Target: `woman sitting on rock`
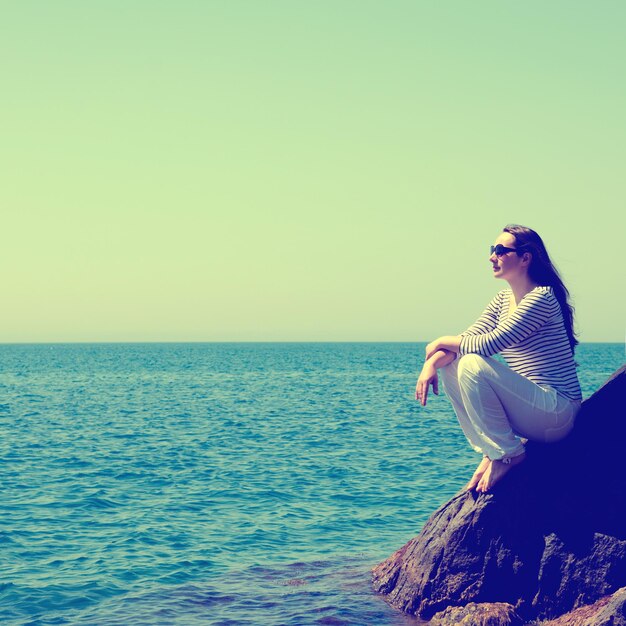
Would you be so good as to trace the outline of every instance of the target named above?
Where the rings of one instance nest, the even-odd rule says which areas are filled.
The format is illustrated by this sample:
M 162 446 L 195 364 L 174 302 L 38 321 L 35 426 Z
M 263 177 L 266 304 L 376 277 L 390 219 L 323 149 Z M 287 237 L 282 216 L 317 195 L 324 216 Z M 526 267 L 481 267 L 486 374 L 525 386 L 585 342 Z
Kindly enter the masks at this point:
M 425 406 L 430 385 L 438 393 L 437 368 L 441 369 L 442 381 L 464 433 L 473 449 L 483 454 L 483 458 L 466 488 L 486 492 L 510 469 L 525 459 L 525 440 L 552 442 L 562 439 L 572 430 L 582 398 L 573 352 L 578 342 L 573 333 L 573 308 L 568 302 L 569 293 L 552 263 L 540 236 L 530 228 L 509 224 L 496 239 L 489 258 L 495 277 L 505 279 L 511 288 L 499 291 L 476 322 L 458 336 L 442 336 L 426 347 L 426 359 L 416 385 L 416 398 Z M 500 352 L 507 365 L 489 357 Z

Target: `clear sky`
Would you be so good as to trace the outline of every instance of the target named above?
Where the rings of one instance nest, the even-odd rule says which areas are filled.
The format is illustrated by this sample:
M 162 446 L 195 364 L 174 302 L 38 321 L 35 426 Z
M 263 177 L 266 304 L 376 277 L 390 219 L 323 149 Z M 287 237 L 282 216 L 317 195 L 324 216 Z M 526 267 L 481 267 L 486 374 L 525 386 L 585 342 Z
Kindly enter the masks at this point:
M 626 170 L 626 4 L 622 0 L 434 1 L 406 0 L 105 0 L 26 0 L 4 4 L 0 24 L 1 78 L 0 133 L 3 291 L 0 341 L 424 341 L 465 330 L 504 283 L 492 277 L 488 248 L 507 222 L 522 223 L 540 232 L 572 295 L 580 341 L 623 341 L 626 329 L 624 285 L 626 226 L 624 175 Z

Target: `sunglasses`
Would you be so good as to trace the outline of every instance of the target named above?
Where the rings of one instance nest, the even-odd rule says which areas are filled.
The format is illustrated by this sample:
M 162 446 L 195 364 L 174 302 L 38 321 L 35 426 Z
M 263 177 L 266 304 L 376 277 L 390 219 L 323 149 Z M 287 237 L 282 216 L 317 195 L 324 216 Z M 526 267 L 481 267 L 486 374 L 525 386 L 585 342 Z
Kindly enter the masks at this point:
M 495 253 L 498 257 L 503 255 L 509 252 L 513 252 L 522 251 L 523 247 L 516 248 L 512 248 L 506 247 L 501 244 L 497 244 L 496 246 L 490 246 L 490 252 L 492 256 Z

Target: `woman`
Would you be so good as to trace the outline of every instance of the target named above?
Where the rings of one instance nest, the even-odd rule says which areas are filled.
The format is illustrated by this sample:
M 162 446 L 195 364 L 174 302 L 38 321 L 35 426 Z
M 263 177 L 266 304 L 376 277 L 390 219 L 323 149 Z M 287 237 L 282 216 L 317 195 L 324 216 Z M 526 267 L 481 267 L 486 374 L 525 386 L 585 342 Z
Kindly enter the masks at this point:
M 483 458 L 466 488 L 486 492 L 512 468 L 525 459 L 525 440 L 553 442 L 564 438 L 572 429 L 582 398 L 573 353 L 577 344 L 573 329 L 573 308 L 568 302 L 569 293 L 552 263 L 541 238 L 533 229 L 518 225 L 507 225 L 496 239 L 489 258 L 495 277 L 506 280 L 510 288 L 499 292 L 474 324 L 457 336 L 442 336 L 426 347 L 426 359 L 416 385 L 416 397 L 425 407 L 430 384 L 438 395 L 437 368 L 441 370 L 444 389 L 452 404 L 463 431 L 473 449 L 483 454 Z M 489 357 L 500 352 L 507 365 Z

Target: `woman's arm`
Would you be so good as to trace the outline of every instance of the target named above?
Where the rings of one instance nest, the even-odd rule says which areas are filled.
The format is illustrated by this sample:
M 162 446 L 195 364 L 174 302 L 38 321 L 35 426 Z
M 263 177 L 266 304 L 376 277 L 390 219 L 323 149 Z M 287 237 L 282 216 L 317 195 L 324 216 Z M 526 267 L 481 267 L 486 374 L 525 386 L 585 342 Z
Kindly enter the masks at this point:
M 426 364 L 428 362 L 438 369 L 446 366 L 450 363 L 455 360 L 456 354 L 452 351 L 444 349 L 438 349 L 432 356 L 426 360 Z
M 551 291 L 537 291 L 526 294 L 514 312 L 492 331 L 478 335 L 467 336 L 461 335 L 458 350 L 459 354 L 476 353 L 485 356 L 490 356 L 517 344 L 536 332 L 554 316 L 560 313 L 560 305 Z
M 459 353 L 460 340 L 464 337 L 470 335 L 481 335 L 495 330 L 497 326 L 498 318 L 505 291 L 500 291 L 492 299 L 474 324 L 457 336 L 443 336 L 432 342 L 426 347 L 426 359 L 428 360 L 437 351 L 442 349 L 455 353 Z
M 459 352 L 459 346 L 462 338 L 462 334 L 457 336 L 443 336 L 428 344 L 425 350 L 426 356 L 426 360 L 430 359 L 433 356 L 439 351 L 443 350 L 444 351 L 451 352 L 453 357 L 452 360 L 457 357 L 455 353 Z
M 456 357 L 455 353 L 444 350 L 438 350 L 429 358 L 425 362 L 417 381 L 415 395 L 416 400 L 420 401 L 423 407 L 427 402 L 427 398 L 430 386 L 432 385 L 434 394 L 438 395 L 438 379 L 437 368 L 443 367 L 452 362 Z

